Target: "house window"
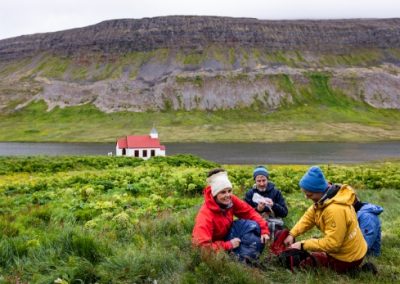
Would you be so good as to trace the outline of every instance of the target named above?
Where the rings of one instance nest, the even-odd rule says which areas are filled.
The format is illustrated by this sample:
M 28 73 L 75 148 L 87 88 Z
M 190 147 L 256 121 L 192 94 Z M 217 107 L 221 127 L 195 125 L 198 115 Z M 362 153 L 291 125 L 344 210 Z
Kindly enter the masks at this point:
M 126 154 L 126 149 L 124 147 L 122 150 L 122 155 L 125 156 Z
M 143 150 L 142 155 L 143 157 L 147 157 L 147 150 Z
M 134 153 L 134 157 L 139 157 L 139 150 L 135 150 Z
M 155 150 L 151 150 L 151 157 L 154 157 L 155 155 Z

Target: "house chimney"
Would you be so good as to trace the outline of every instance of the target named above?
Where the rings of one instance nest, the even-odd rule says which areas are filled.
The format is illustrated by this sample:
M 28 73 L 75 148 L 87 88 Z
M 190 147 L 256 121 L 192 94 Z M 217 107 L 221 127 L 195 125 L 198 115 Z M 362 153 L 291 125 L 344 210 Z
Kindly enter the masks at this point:
M 153 126 L 152 130 L 151 128 L 150 137 L 153 139 L 158 139 L 158 133 L 155 127 Z

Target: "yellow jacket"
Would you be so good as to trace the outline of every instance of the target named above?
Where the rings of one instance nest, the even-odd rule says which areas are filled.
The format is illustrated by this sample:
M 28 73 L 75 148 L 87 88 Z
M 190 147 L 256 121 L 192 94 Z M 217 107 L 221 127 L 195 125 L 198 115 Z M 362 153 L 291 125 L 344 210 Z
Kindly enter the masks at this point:
M 355 192 L 349 185 L 342 185 L 335 195 L 317 203 L 310 206 L 301 218 L 290 232 L 293 237 L 297 237 L 315 226 L 325 235 L 321 238 L 317 239 L 310 239 L 303 241 L 303 249 L 311 251 L 320 251 L 325 252 L 336 259 L 347 262 L 352 262 L 360 259 L 365 256 L 368 248 L 358 224 L 356 213 L 352 205 L 355 199 Z

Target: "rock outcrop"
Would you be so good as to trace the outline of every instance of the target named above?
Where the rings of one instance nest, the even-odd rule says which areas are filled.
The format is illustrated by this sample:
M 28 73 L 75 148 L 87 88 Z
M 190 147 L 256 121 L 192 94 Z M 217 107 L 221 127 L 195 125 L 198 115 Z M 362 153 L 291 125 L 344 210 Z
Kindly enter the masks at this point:
M 85 52 L 121 53 L 133 51 L 146 51 L 164 48 L 177 48 L 200 49 L 215 44 L 227 47 L 254 47 L 272 50 L 296 50 L 326 52 L 343 52 L 351 49 L 368 48 L 400 48 L 400 19 L 364 20 L 335 20 L 313 21 L 309 20 L 297 21 L 272 21 L 247 18 L 209 17 L 189 16 L 171 16 L 154 18 L 110 20 L 91 26 L 58 32 L 28 35 L 6 39 L 0 41 L 0 56 L 2 60 L 34 55 L 39 52 L 54 52 L 58 54 L 68 55 Z
M 287 21 L 271 21 L 241 18 L 183 16 L 113 20 L 86 27 L 50 33 L 27 35 L 0 40 L 0 109 L 22 108 L 31 101 L 42 99 L 48 103 L 50 109 L 55 106 L 67 106 L 92 103 L 104 112 L 123 111 L 140 111 L 165 109 L 208 110 L 238 108 L 261 104 L 270 110 L 295 102 L 299 94 L 298 88 L 306 88 L 310 83 L 310 74 L 326 74 L 328 87 L 354 99 L 363 101 L 375 107 L 400 109 L 400 19 L 363 20 Z

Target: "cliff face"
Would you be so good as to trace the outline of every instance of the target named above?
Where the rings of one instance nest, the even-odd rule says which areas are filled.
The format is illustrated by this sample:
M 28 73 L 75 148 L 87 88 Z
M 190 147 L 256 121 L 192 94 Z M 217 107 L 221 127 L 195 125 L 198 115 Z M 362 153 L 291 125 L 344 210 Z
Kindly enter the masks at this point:
M 92 26 L 58 32 L 21 36 L 0 41 L 0 59 L 10 59 L 33 55 L 39 52 L 54 52 L 58 54 L 70 55 L 79 52 L 98 52 L 109 53 L 137 51 L 146 51 L 163 48 L 178 48 L 201 49 L 212 44 L 222 45 L 226 47 L 257 47 L 272 50 L 303 50 L 323 52 L 327 51 L 342 52 L 350 49 L 365 48 L 400 48 L 400 19 L 374 20 L 341 20 L 319 21 L 270 21 L 247 18 L 206 17 L 186 16 L 171 16 L 154 18 L 114 20 L 106 21 Z
M 107 21 L 88 27 L 51 33 L 29 35 L 0 40 L 0 108 L 9 110 L 22 107 L 33 100 L 43 99 L 52 107 L 92 103 L 105 112 L 126 110 L 139 111 L 166 109 L 227 109 L 262 104 L 268 109 L 274 109 L 288 103 L 304 102 L 304 90 L 310 89 L 315 74 L 323 74 L 328 88 L 379 108 L 400 108 L 400 19 L 372 20 L 290 21 L 271 21 L 243 18 L 173 16 L 155 18 L 115 20 Z

